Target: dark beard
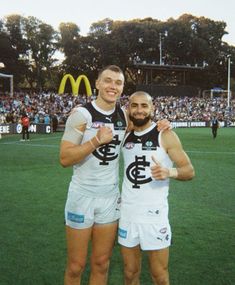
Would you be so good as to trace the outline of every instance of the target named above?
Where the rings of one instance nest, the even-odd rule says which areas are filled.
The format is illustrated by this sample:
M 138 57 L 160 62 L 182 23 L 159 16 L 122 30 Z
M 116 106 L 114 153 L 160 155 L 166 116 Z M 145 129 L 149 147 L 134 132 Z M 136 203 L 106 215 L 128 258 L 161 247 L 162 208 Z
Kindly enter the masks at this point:
M 141 127 L 148 123 L 151 119 L 151 116 L 150 115 L 146 117 L 143 119 L 137 119 L 130 115 L 129 116 L 130 120 L 133 122 L 134 126 Z

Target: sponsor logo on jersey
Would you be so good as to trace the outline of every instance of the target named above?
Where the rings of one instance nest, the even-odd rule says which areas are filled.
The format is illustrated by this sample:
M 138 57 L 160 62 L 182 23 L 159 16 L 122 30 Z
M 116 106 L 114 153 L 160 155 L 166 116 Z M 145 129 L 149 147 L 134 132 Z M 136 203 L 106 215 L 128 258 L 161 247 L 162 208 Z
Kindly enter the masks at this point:
M 112 118 L 110 117 L 105 117 L 107 121 L 108 120 L 110 123 L 112 120 Z
M 148 215 L 158 215 L 159 214 L 159 210 L 148 210 Z
M 105 125 L 103 122 L 102 122 L 97 121 L 93 122 L 91 127 L 97 129 Z
M 157 147 L 153 145 L 155 144 L 151 141 L 146 141 L 144 145 L 142 146 L 142 150 L 156 150 L 157 148 Z
M 129 150 L 134 148 L 135 144 L 131 142 L 127 142 L 129 143 L 126 143 L 124 147 Z
M 144 144 L 148 147 L 150 147 L 154 144 L 153 143 L 152 141 L 148 141 Z
M 114 122 L 114 129 L 117 130 L 125 130 L 126 129 L 126 125 L 124 121 L 120 120 L 118 120 Z
M 122 127 L 123 126 L 123 122 L 121 121 L 117 121 L 116 124 L 118 127 Z

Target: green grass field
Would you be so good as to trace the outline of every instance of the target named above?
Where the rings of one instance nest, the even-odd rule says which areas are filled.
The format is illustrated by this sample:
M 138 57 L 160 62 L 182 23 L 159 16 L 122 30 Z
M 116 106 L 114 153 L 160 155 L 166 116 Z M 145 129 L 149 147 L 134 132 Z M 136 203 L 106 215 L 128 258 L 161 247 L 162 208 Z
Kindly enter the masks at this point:
M 47 135 L 31 135 L 31 142 L 19 142 L 20 135 L 4 136 L 0 141 L 0 242 L 1 246 L 0 255 L 0 285 L 62 285 L 66 256 L 64 225 L 64 206 L 72 169 L 68 168 L 64 169 L 59 164 L 59 144 L 62 133 Z M 169 266 L 171 285 L 235 285 L 235 128 L 222 128 L 218 130 L 218 137 L 213 141 L 210 128 L 198 128 L 196 129 L 176 129 L 184 147 L 191 159 L 196 171 L 196 176 L 194 180 L 187 182 L 172 181 L 169 198 L 170 208 L 170 218 L 173 234 L 173 244 L 170 251 L 170 262 Z M 122 262 L 118 245 L 116 245 L 112 256 L 109 279 L 109 285 L 122 285 Z M 141 281 L 142 285 L 152 285 L 148 270 L 148 262 L 144 254 Z M 89 269 L 88 265 L 83 277 L 83 285 L 87 284 Z

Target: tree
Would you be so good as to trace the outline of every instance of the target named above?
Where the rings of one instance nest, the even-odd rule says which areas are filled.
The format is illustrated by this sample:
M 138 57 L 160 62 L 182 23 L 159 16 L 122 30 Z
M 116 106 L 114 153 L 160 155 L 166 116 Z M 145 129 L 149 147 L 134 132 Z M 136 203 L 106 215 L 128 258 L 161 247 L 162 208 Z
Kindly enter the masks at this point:
M 32 89 L 33 87 L 43 90 L 46 80 L 46 77 L 49 81 L 51 77 L 51 68 L 55 61 L 53 56 L 57 48 L 57 34 L 51 26 L 46 24 L 34 17 L 30 17 L 26 18 L 19 15 L 11 15 L 6 18 L 5 28 L 6 26 L 6 32 L 9 38 L 10 44 L 15 53 L 15 59 L 14 74 L 16 78 L 19 78 L 18 82 L 21 82 L 21 86 L 23 87 L 27 86 L 27 82 Z
M 76 24 L 68 22 L 69 23 L 62 23 L 59 25 L 60 37 L 58 44 L 59 49 L 63 52 L 66 58 L 70 57 L 70 55 L 74 54 L 75 51 L 76 53 L 76 45 L 77 41 L 80 37 L 80 30 L 78 26 Z
M 79 27 L 75 24 L 70 22 L 60 24 L 58 33 L 50 26 L 34 17 L 25 18 L 18 15 L 7 16 L 6 21 L 0 21 L 0 59 L 5 64 L 8 71 L 14 72 L 18 82 L 23 86 L 28 85 L 41 89 L 46 86 L 50 88 L 56 85 L 56 78 L 61 78 L 64 73 L 70 73 L 75 77 L 81 74 L 87 75 L 93 86 L 99 69 L 108 64 L 118 64 L 125 72 L 128 89 L 134 90 L 135 85 L 146 82 L 146 77 L 134 67 L 133 63 L 138 62 L 150 64 L 160 64 L 160 57 L 163 65 L 180 65 L 205 68 L 203 73 L 195 72 L 191 74 L 189 84 L 207 89 L 217 85 L 225 89 L 227 80 L 227 55 L 231 54 L 231 62 L 235 62 L 235 47 L 229 45 L 223 41 L 223 36 L 227 34 L 225 22 L 212 20 L 204 17 L 196 17 L 185 13 L 177 19 L 170 18 L 166 21 L 161 21 L 152 18 L 138 19 L 127 21 L 117 21 L 107 18 L 92 24 L 87 36 L 81 36 Z M 156 72 L 151 76 L 155 84 L 174 84 L 178 83 L 176 75 L 162 72 Z M 62 64 L 56 68 L 53 56 L 56 50 L 64 53 L 65 58 Z M 234 65 L 231 64 L 231 79 L 235 76 Z
M 16 85 L 24 79 L 24 72 L 26 67 L 24 63 L 19 60 L 20 55 L 25 52 L 26 47 L 24 43 L 20 28 L 21 22 L 21 17 L 18 15 L 10 15 L 6 21 L 1 21 L 0 28 L 0 61 L 4 63 L 5 67 L 4 71 L 14 75 L 14 84 Z
M 56 31 L 50 25 L 46 24 L 34 17 L 29 17 L 24 19 L 24 33 L 27 40 L 28 48 L 27 53 L 30 65 L 31 77 L 36 84 L 36 88 L 42 90 L 45 84 L 45 78 L 51 79 L 50 69 L 53 65 L 55 63 L 55 59 L 52 58 L 57 48 L 58 35 Z

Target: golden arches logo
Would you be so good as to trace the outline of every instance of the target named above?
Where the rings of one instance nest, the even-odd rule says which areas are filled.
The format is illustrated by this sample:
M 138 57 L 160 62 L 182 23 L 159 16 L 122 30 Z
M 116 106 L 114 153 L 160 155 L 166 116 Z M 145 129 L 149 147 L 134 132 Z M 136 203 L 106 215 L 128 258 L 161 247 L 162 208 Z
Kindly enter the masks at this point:
M 76 82 L 71 74 L 65 74 L 62 79 L 60 84 L 58 93 L 63 95 L 65 87 L 67 80 L 69 80 L 72 88 L 72 94 L 77 97 L 79 89 L 81 82 L 81 80 L 84 80 L 87 96 L 91 96 L 92 94 L 92 92 L 89 80 L 88 79 L 85 75 L 81 75 L 77 77 Z

